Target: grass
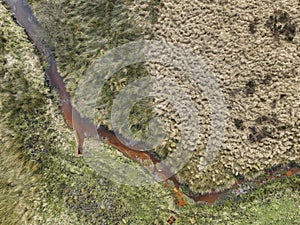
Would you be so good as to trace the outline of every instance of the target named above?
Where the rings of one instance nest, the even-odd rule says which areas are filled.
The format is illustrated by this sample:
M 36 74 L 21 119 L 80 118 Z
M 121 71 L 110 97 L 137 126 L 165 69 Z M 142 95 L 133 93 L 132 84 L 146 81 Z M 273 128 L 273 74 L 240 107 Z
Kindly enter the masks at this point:
M 74 157 L 74 140 L 72 132 L 65 123 L 58 106 L 58 100 L 55 91 L 51 91 L 45 83 L 44 73 L 35 48 L 28 40 L 24 31 L 11 18 L 11 14 L 0 5 L 0 46 L 1 50 L 0 61 L 1 80 L 0 87 L 0 125 L 0 167 L 2 172 L 0 176 L 0 224 L 168 224 L 167 220 L 173 215 L 176 219 L 175 224 L 295 224 L 300 220 L 299 215 L 300 208 L 299 195 L 300 179 L 299 175 L 270 182 L 246 195 L 234 198 L 229 197 L 218 205 L 210 206 L 202 204 L 198 205 L 193 203 L 181 208 L 177 206 L 170 187 L 166 187 L 162 184 L 140 187 L 116 184 L 100 174 L 96 173 L 84 159 Z M 58 32 L 51 32 L 55 47 L 62 50 L 57 52 L 61 70 L 65 76 L 71 92 L 76 86 L 76 80 L 86 68 L 89 62 L 101 52 L 89 52 L 94 48 L 92 44 L 93 40 L 85 41 L 91 35 L 101 35 L 103 40 L 114 37 L 103 46 L 104 50 L 129 40 L 124 37 L 136 37 L 138 32 L 121 28 L 116 28 L 104 18 L 102 22 L 91 18 L 90 24 L 98 24 L 77 37 L 71 38 L 71 31 L 77 26 L 81 29 L 78 22 L 89 18 L 89 12 L 93 7 L 93 3 L 88 2 L 70 1 L 69 5 L 64 1 L 31 1 L 37 7 L 51 14 L 55 10 L 69 11 L 68 17 L 62 19 L 63 23 L 69 25 L 63 27 L 58 20 L 57 29 L 68 29 L 62 34 Z M 117 1 L 103 2 L 103 7 L 108 11 L 112 10 L 111 19 L 118 15 L 121 3 Z M 109 105 L 110 97 L 118 91 L 118 81 L 115 86 L 113 80 L 106 86 L 107 96 L 106 104 Z M 74 9 L 81 6 L 87 10 L 82 17 L 78 17 Z M 105 26 L 106 28 L 96 30 L 97 26 Z M 113 23 L 117 23 L 118 18 L 123 18 L 118 16 Z M 101 14 L 100 8 L 94 10 Z M 136 71 L 143 69 L 138 66 Z M 44 8 L 39 5 L 45 3 Z

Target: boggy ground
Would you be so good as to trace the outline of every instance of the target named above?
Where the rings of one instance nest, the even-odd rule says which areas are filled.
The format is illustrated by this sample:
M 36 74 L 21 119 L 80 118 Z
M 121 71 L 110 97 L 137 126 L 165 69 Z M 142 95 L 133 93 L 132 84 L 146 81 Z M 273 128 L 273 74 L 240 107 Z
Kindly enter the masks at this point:
M 58 107 L 59 100 L 44 82 L 44 74 L 34 46 L 29 42 L 23 30 L 13 21 L 9 12 L 1 6 L 1 65 L 1 161 L 1 171 L 5 171 L 1 176 L 1 193 L 0 220 L 1 224 L 135 224 L 167 224 L 172 215 L 176 220 L 174 224 L 247 224 L 251 223 L 264 224 L 295 224 L 299 219 L 299 175 L 284 178 L 270 181 L 256 189 L 236 197 L 230 196 L 215 206 L 197 205 L 187 199 L 189 204 L 183 207 L 178 207 L 172 191 L 160 184 L 137 188 L 115 184 L 93 171 L 83 159 L 74 157 L 74 144 L 73 135 L 64 122 Z

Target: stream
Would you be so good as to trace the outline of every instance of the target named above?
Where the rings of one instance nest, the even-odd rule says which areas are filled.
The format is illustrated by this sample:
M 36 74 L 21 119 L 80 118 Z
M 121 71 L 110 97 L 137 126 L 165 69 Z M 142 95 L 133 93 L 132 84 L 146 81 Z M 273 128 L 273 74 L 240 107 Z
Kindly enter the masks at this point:
M 75 131 L 76 141 L 77 142 L 76 153 L 78 156 L 82 156 L 83 152 L 82 148 L 86 137 L 97 137 L 114 147 L 131 159 L 139 163 L 150 171 L 154 175 L 165 181 L 171 181 L 174 185 L 174 192 L 178 205 L 181 206 L 187 204 L 183 197 L 184 196 L 180 188 L 184 186 L 186 191 L 185 195 L 197 202 L 202 201 L 212 204 L 218 200 L 221 194 L 225 192 L 204 194 L 203 195 L 194 193 L 187 187 L 180 183 L 176 176 L 172 174 L 166 166 L 161 165 L 160 160 L 154 155 L 146 151 L 138 151 L 138 146 L 127 146 L 123 144 L 115 134 L 114 131 L 108 130 L 107 126 L 96 126 L 95 124 L 86 118 L 82 117 L 78 111 L 74 107 L 71 102 L 71 95 L 67 90 L 63 78 L 59 72 L 54 54 L 54 49 L 51 48 L 50 42 L 29 5 L 25 0 L 3 0 L 2 2 L 13 14 L 18 24 L 20 24 L 25 30 L 29 38 L 39 51 L 46 64 L 45 73 L 50 82 L 50 86 L 56 89 L 60 96 L 61 104 L 60 106 L 64 117 L 69 127 Z M 160 164 L 160 169 L 155 168 L 157 164 Z M 151 165 L 148 164 L 150 160 Z

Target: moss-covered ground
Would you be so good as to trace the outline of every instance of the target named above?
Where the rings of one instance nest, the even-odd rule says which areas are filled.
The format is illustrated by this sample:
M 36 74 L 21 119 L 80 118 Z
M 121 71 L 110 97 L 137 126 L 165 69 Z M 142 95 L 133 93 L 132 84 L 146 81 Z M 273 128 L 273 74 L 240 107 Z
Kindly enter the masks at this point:
M 300 220 L 300 175 L 271 181 L 248 193 L 235 197 L 230 195 L 217 205 L 195 204 L 187 199 L 189 205 L 178 208 L 170 187 L 166 187 L 162 184 L 140 187 L 135 187 L 117 184 L 98 174 L 83 159 L 74 156 L 75 143 L 72 132 L 65 123 L 59 108 L 59 100 L 54 90 L 50 90 L 46 82 L 37 51 L 28 39 L 24 30 L 13 21 L 10 12 L 0 5 L 0 80 L 0 166 L 1 170 L 0 181 L 0 224 L 164 224 L 168 224 L 168 219 L 172 216 L 177 219 L 173 224 L 297 224 Z M 77 80 L 92 60 L 104 51 L 124 42 L 139 38 L 139 31 L 130 27 L 128 14 L 121 1 L 31 1 L 38 16 L 44 14 L 44 21 L 52 17 L 51 22 L 42 21 L 46 30 L 54 27 L 63 32 L 48 31 L 55 46 L 60 68 L 72 93 L 75 89 Z M 92 13 L 103 14 L 103 17 L 91 17 Z M 116 91 L 112 84 L 110 90 Z M 81 26 L 87 23 L 91 26 Z M 109 103 L 109 93 L 106 97 Z M 78 11 L 82 12 L 79 17 Z M 55 20 L 57 25 L 53 26 Z

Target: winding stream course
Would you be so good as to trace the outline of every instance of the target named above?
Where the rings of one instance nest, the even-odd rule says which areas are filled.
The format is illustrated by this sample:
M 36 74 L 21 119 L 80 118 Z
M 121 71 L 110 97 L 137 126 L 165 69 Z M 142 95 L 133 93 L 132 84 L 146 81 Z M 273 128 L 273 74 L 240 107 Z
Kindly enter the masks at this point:
M 106 142 L 117 149 L 131 159 L 139 163 L 150 171 L 154 175 L 159 176 L 162 180 L 171 181 L 174 185 L 174 191 L 179 207 L 187 204 L 183 198 L 183 193 L 181 193 L 180 188 L 183 184 L 179 182 L 176 176 L 171 174 L 168 168 L 164 166 L 158 170 L 155 165 L 161 161 L 154 155 L 146 151 L 138 151 L 138 146 L 129 147 L 123 144 L 117 137 L 114 132 L 110 130 L 105 126 L 100 126 L 98 127 L 86 118 L 82 117 L 78 111 L 73 106 L 71 102 L 71 95 L 66 89 L 66 87 L 62 77 L 58 70 L 57 65 L 53 51 L 50 46 L 50 42 L 39 23 L 28 3 L 24 0 L 3 0 L 2 2 L 12 13 L 17 21 L 25 30 L 29 38 L 34 44 L 41 54 L 47 65 L 45 72 L 50 81 L 51 87 L 54 87 L 58 92 L 60 96 L 61 102 L 60 106 L 67 124 L 75 131 L 77 145 L 76 149 L 76 153 L 78 156 L 82 156 L 82 145 L 83 147 L 85 137 L 91 137 L 98 136 Z M 188 190 L 185 195 L 197 202 L 202 201 L 212 204 L 218 199 L 221 193 L 212 193 L 201 195 Z M 153 165 L 148 165 L 150 160 Z

